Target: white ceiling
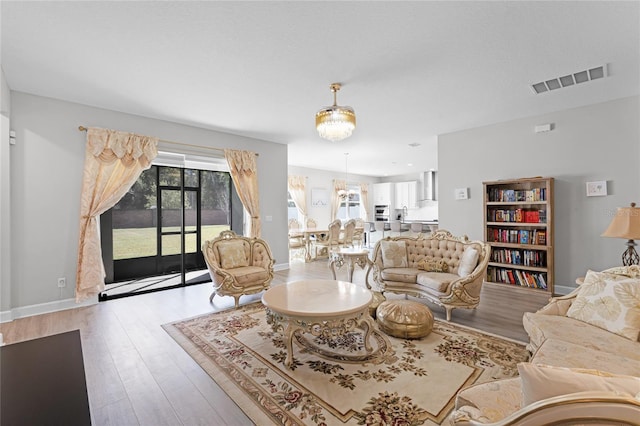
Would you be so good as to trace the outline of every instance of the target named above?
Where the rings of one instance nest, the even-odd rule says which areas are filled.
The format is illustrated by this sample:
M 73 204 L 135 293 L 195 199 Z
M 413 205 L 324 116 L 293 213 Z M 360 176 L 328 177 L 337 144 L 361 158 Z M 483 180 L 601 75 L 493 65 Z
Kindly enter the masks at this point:
M 349 172 L 374 176 L 397 175 L 438 167 L 434 147 L 439 134 L 640 94 L 640 2 L 479 1 L 403 2 L 187 2 L 179 1 L 145 2 L 1 1 L 1 64 L 11 89 L 84 104 L 287 144 L 290 165 L 344 171 L 344 152 L 349 152 Z M 320 139 L 314 129 L 314 112 L 332 102 L 329 83 L 343 82 L 337 103 L 354 107 L 358 124 L 353 136 L 339 143 Z M 604 64 L 609 64 L 609 77 L 535 96 L 528 85 Z

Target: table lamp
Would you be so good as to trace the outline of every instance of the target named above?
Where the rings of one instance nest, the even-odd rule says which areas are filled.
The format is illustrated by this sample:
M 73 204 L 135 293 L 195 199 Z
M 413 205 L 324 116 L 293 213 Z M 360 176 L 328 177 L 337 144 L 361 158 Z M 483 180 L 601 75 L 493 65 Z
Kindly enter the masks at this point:
M 618 208 L 617 211 L 608 227 L 601 236 L 606 237 L 620 238 L 627 239 L 627 248 L 622 256 L 623 265 L 627 266 L 639 263 L 640 258 L 634 247 L 636 246 L 635 239 L 640 239 L 640 208 L 636 208 L 636 203 L 631 203 L 629 207 Z

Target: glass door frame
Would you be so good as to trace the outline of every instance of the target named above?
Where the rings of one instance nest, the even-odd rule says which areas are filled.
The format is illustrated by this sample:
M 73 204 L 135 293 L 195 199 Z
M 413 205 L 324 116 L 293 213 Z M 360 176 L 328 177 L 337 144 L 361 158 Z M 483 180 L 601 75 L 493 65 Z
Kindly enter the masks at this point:
M 172 272 L 181 274 L 180 284 L 160 288 L 164 289 L 187 286 L 186 275 L 187 270 L 207 269 L 204 258 L 199 248 L 202 242 L 202 173 L 208 170 L 193 169 L 171 166 L 155 165 L 156 193 L 156 254 L 151 256 L 113 260 L 113 215 L 111 209 L 100 216 L 100 222 L 103 257 L 106 275 L 105 283 L 113 283 L 145 278 L 167 274 L 171 268 L 175 267 Z M 162 190 L 180 190 L 180 231 L 163 231 L 162 212 Z M 242 220 L 243 208 L 232 181 L 229 176 L 229 209 L 228 214 L 229 228 L 242 234 Z M 170 235 L 180 235 L 180 254 L 162 255 L 163 242 L 161 237 Z M 173 168 L 180 170 L 180 185 L 160 185 L 160 174 L 162 168 L 168 169 Z M 188 193 L 195 193 L 195 230 L 187 231 L 186 208 L 186 198 Z M 194 170 L 197 174 L 197 186 L 185 186 L 185 170 Z M 187 249 L 185 239 L 188 234 L 195 234 L 195 252 L 185 253 Z M 136 295 L 157 290 L 134 291 Z M 128 274 L 126 270 L 136 270 L 140 274 Z M 108 296 L 109 300 L 118 296 Z M 174 261 L 166 261 L 172 257 Z M 119 266 L 114 265 L 118 262 Z

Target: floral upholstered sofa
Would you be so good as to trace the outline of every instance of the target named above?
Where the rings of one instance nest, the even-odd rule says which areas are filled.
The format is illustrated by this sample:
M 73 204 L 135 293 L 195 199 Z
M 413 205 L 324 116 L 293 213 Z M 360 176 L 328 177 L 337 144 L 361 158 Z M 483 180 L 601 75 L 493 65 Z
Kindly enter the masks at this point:
M 409 237 L 409 236 L 388 237 L 377 242 L 372 255 L 372 263 L 373 279 L 382 293 L 387 292 L 404 294 L 425 298 L 445 308 L 447 321 L 451 320 L 451 311 L 455 308 L 473 309 L 479 305 L 481 288 L 490 255 L 490 246 L 482 241 L 470 241 L 467 236 L 455 237 L 447 230 L 439 230 L 426 236 Z
M 520 377 L 472 386 L 461 391 L 457 396 L 456 409 L 450 416 L 451 423 L 457 425 L 504 424 L 573 424 L 569 420 L 588 419 L 590 424 L 640 424 L 640 267 L 631 266 L 614 268 L 601 272 L 588 271 L 582 284 L 570 294 L 550 299 L 550 303 L 535 313 L 524 313 L 523 324 L 530 338 L 528 348 L 533 353 L 530 363 L 518 365 Z

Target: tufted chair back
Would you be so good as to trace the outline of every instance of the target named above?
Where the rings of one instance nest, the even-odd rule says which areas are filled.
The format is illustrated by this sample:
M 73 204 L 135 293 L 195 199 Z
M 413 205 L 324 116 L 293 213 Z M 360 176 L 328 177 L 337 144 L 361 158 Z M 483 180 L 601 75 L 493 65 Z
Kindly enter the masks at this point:
M 412 268 L 417 268 L 420 261 L 426 257 L 430 257 L 438 259 L 444 259 L 448 265 L 450 272 L 457 274 L 460 261 L 464 252 L 467 247 L 471 246 L 477 249 L 479 253 L 482 253 L 482 245 L 478 242 L 463 242 L 459 240 L 424 238 L 407 238 L 405 241 L 407 248 L 407 254 L 408 266 Z

